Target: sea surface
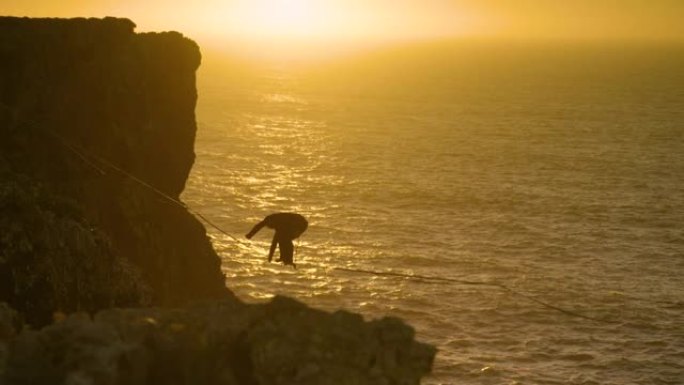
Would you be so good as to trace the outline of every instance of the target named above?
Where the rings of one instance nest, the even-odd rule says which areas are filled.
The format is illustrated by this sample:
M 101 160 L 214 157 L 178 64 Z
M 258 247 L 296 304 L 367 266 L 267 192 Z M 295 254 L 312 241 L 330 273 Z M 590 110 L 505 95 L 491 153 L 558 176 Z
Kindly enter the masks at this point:
M 197 158 L 182 199 L 238 240 L 207 227 L 222 260 L 228 286 L 243 300 L 255 302 L 283 294 L 325 310 L 348 309 L 370 318 L 398 316 L 416 328 L 416 338 L 439 348 L 433 372 L 423 384 L 684 384 L 684 45 L 462 45 L 437 43 L 369 52 L 308 66 L 289 62 L 244 68 L 227 60 L 218 63 L 206 56 L 199 77 Z M 296 244 L 296 269 L 265 261 L 273 231 L 265 228 L 250 242 L 243 235 L 267 214 L 281 211 L 299 212 L 308 218 L 311 226 Z M 338 268 L 379 271 L 499 284 L 508 288 L 345 271 Z M 555 310 L 534 300 L 568 311 Z

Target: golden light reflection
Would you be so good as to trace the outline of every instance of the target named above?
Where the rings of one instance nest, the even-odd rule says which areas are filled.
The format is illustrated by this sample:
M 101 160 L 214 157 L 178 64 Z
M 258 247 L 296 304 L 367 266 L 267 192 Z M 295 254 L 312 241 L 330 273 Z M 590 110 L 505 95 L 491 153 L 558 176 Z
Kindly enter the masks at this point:
M 461 4 L 450 2 L 435 2 L 428 5 L 419 2 L 380 0 L 373 1 L 359 0 L 240 0 L 216 1 L 206 0 L 204 9 L 196 13 L 196 27 L 201 28 L 204 34 L 210 34 L 219 39 L 247 39 L 253 44 L 267 45 L 276 50 L 282 49 L 282 44 L 286 44 L 289 49 L 293 49 L 292 44 L 298 43 L 342 42 L 374 40 L 386 41 L 471 34 L 476 30 L 477 14 Z

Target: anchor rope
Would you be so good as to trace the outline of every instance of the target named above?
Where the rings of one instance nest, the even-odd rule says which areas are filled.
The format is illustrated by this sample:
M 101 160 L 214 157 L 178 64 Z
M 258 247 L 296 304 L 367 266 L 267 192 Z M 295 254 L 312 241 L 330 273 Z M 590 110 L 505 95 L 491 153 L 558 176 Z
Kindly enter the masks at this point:
M 432 276 L 419 275 L 398 273 L 394 272 L 382 272 L 362 269 L 340 268 L 339 267 L 334 270 L 379 276 L 386 276 L 404 278 L 416 280 L 433 281 L 448 283 L 456 283 L 466 285 L 476 285 L 497 287 L 516 295 L 551 309 L 573 317 L 581 318 L 598 322 L 605 323 L 616 324 L 621 322 L 611 320 L 593 317 L 556 306 L 515 290 L 501 283 L 488 281 L 475 281 L 458 279 Z

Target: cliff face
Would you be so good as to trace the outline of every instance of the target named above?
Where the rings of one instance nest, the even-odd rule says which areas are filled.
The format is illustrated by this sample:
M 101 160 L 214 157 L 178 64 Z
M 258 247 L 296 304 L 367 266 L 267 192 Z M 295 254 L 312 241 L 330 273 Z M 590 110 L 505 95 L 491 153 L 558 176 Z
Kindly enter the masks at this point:
M 34 19 L 0 18 L 0 207 L 2 211 L 0 245 L 0 301 L 6 301 L 35 323 L 46 323 L 53 311 L 94 310 L 115 305 L 178 304 L 191 300 L 228 295 L 220 269 L 220 263 L 207 238 L 203 226 L 185 210 L 111 167 L 121 168 L 176 200 L 183 189 L 194 159 L 193 145 L 196 128 L 194 110 L 196 101 L 195 72 L 201 62 L 198 46 L 178 33 L 135 34 L 133 22 L 122 19 Z

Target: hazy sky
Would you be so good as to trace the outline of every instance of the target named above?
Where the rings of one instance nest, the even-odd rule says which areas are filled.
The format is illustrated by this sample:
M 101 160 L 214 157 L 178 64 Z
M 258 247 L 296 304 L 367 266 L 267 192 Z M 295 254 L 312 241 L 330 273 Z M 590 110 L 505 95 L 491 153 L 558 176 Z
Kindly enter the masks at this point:
M 175 29 L 200 40 L 234 37 L 270 39 L 329 39 L 333 38 L 386 39 L 422 38 L 436 36 L 469 36 L 531 38 L 679 39 L 684 41 L 684 0 L 185 0 L 0 0 L 0 13 L 7 15 L 28 16 L 118 16 L 131 18 L 138 26 L 138 31 Z

